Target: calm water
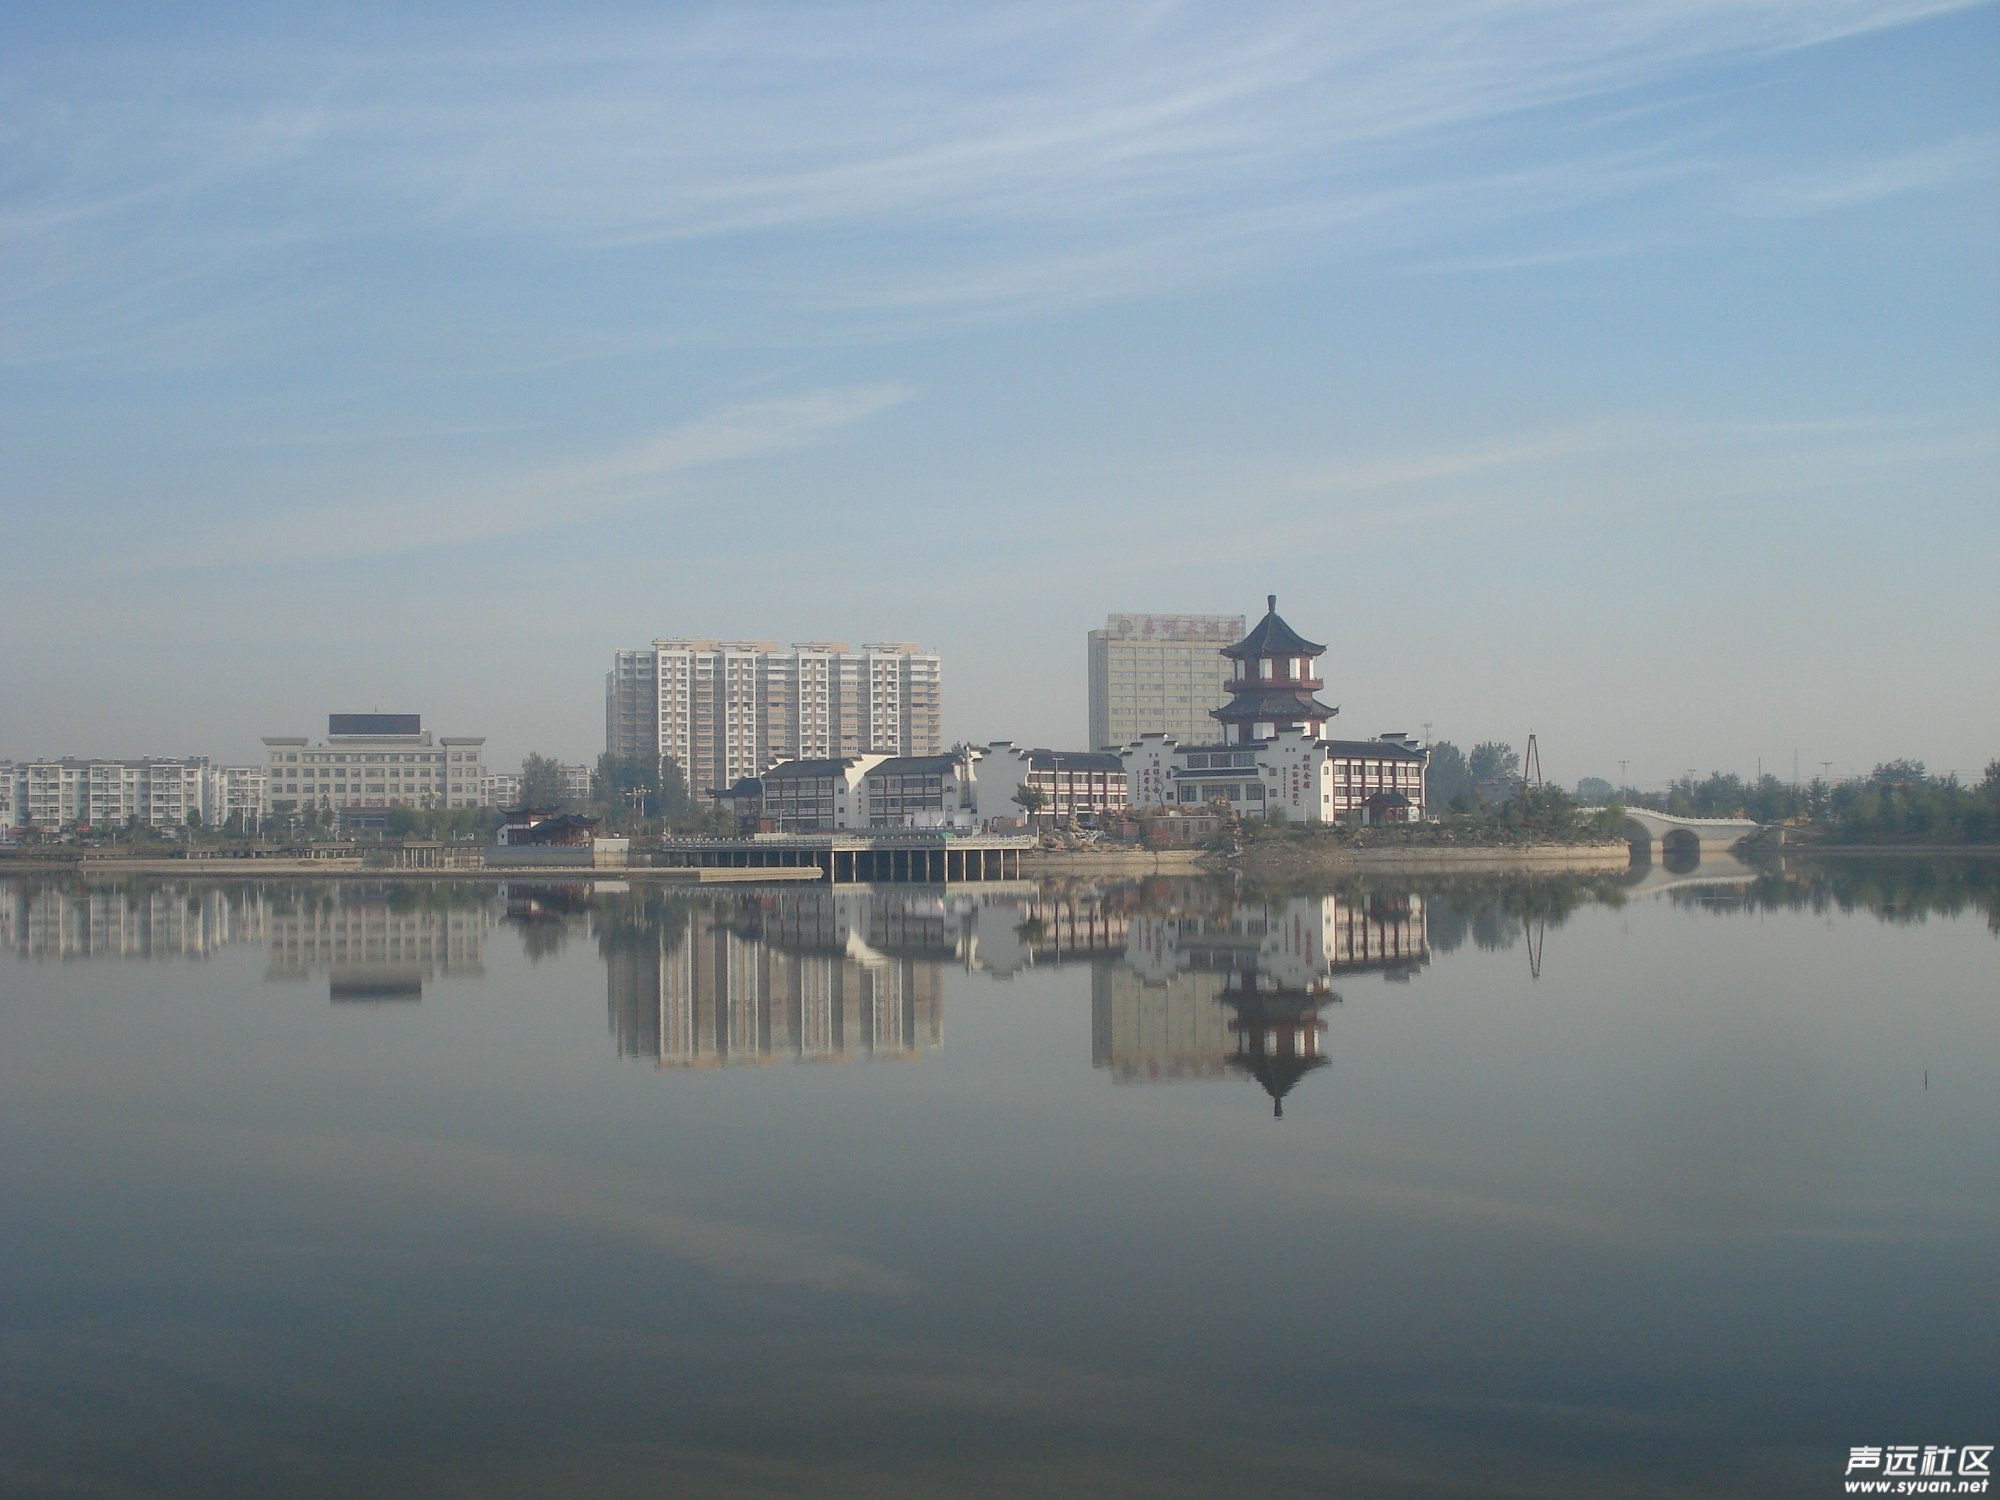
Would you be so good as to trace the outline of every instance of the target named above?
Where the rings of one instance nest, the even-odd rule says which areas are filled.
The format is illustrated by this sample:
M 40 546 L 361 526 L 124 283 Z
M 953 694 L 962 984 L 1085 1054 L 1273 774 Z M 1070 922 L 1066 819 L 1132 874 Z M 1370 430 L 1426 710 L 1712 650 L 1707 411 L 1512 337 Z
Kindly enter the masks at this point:
M 0 883 L 0 1491 L 12 1495 L 1837 1495 L 1851 1446 L 2000 1442 L 2000 868 L 1882 862 L 1754 879 L 1353 884 L 1326 895 L 1265 897 L 1170 883 L 992 895 L 772 893 L 686 900 L 613 887 Z

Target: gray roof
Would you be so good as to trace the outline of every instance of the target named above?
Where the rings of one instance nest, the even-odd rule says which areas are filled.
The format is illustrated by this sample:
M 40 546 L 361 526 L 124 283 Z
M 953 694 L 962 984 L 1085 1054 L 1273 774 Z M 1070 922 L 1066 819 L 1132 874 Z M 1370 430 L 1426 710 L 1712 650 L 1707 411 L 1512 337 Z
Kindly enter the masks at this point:
M 1038 748 L 1028 751 L 1030 769 L 1036 770 L 1063 771 L 1123 771 L 1123 760 L 1118 754 L 1104 751 L 1056 751 Z
M 842 758 L 820 758 L 787 761 L 767 769 L 760 778 L 767 783 L 774 780 L 839 777 L 853 764 L 853 760 Z
M 1375 740 L 1322 740 L 1330 754 L 1349 757 L 1368 757 L 1420 761 L 1425 758 L 1425 751 L 1410 749 L 1398 743 Z
M 1293 689 L 1280 688 L 1252 689 L 1237 692 L 1225 705 L 1209 711 L 1212 717 L 1225 722 L 1256 720 L 1289 721 L 1330 718 L 1338 714 L 1339 707 L 1323 704 L 1309 693 Z
M 1291 628 L 1276 612 L 1275 595 L 1271 595 L 1267 615 L 1238 643 L 1222 648 L 1222 655 L 1235 659 L 1251 659 L 1264 656 L 1318 656 L 1327 649 L 1324 645 L 1308 641 Z
M 957 769 L 958 762 L 956 757 L 948 755 L 930 756 L 900 756 L 887 759 L 870 768 L 866 774 L 871 777 L 879 774 L 902 775 L 919 774 L 924 775 L 949 773 Z

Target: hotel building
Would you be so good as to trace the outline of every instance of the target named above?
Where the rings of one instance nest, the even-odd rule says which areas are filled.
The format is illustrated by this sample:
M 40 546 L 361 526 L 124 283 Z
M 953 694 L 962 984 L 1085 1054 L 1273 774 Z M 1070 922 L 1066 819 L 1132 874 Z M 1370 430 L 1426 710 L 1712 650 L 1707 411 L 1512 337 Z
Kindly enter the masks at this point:
M 1186 744 L 1200 741 L 1213 733 L 1212 713 L 1227 701 L 1228 664 L 1219 649 L 1242 637 L 1247 625 L 1244 616 L 1112 614 L 1103 629 L 1088 632 L 1089 744 L 1096 749 L 1113 751 L 1148 734 L 1164 734 Z

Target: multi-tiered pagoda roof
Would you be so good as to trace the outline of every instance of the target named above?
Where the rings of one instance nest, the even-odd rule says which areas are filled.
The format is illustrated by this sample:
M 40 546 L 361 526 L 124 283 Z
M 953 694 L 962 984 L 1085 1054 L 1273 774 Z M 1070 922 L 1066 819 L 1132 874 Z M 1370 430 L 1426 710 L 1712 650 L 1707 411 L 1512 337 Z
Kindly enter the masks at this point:
M 1226 739 L 1241 744 L 1263 737 L 1253 732 L 1256 725 L 1270 726 L 1267 733 L 1286 728 L 1306 728 L 1316 736 L 1338 710 L 1313 696 L 1325 685 L 1315 673 L 1315 660 L 1328 649 L 1299 635 L 1277 614 L 1275 594 L 1267 597 L 1267 613 L 1243 640 L 1222 649 L 1222 654 L 1237 663 L 1236 673 L 1227 685 L 1231 701 L 1210 712 L 1222 724 Z

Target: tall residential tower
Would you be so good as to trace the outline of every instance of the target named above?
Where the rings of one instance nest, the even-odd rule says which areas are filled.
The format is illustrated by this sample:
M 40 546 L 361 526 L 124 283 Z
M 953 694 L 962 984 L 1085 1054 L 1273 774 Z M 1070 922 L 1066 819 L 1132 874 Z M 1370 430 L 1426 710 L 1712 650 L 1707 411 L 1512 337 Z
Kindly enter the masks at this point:
M 843 642 L 805 642 L 783 647 L 772 641 L 659 639 L 648 649 L 617 652 L 606 686 L 606 749 L 613 755 L 676 758 L 696 795 L 712 795 L 783 760 L 861 754 L 936 755 L 943 751 L 940 656 L 908 642 L 871 643 L 853 651 Z

